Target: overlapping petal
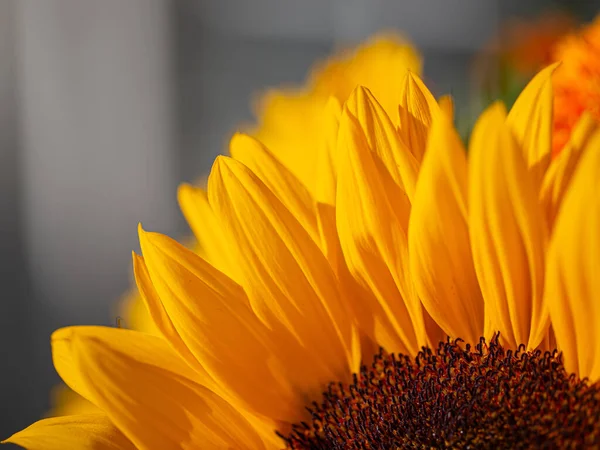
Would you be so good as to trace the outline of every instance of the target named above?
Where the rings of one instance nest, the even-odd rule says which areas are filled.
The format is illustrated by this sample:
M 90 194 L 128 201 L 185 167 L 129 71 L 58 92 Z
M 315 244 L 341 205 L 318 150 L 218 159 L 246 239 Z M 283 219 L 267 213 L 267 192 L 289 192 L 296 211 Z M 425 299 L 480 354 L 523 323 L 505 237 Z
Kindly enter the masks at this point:
M 399 106 L 399 132 L 403 140 L 406 144 L 417 161 L 421 162 L 425 153 L 429 129 L 434 118 L 440 111 L 438 104 L 433 96 L 418 76 L 408 72 L 403 81 Z M 448 113 L 448 105 L 445 105 L 446 113 Z
M 382 138 L 381 134 L 370 134 L 371 143 L 366 136 L 377 125 L 365 94 L 355 100 L 362 100 L 364 113 L 358 117 L 346 110 L 341 119 L 338 142 L 338 174 L 336 223 L 344 258 L 352 274 L 368 295 L 363 301 L 368 302 L 372 314 L 362 318 L 362 326 L 377 341 L 389 349 L 414 352 L 424 343 L 425 331 L 421 306 L 409 282 L 407 237 L 408 219 L 410 212 L 410 202 L 406 194 L 389 173 L 383 159 L 372 149 L 378 144 L 374 139 Z
M 530 174 L 521 149 L 505 122 L 506 118 L 504 107 L 496 103 L 484 113 L 476 125 L 471 140 L 469 166 L 469 229 L 475 268 L 485 303 L 486 313 L 494 331 L 500 331 L 503 338 L 513 348 L 523 343 L 529 348 L 536 348 L 544 337 L 548 326 L 548 313 L 542 302 L 547 234 L 547 227 L 538 197 L 538 190 L 534 179 Z
M 434 120 L 428 140 L 427 150 L 420 171 L 410 218 L 408 239 L 411 275 L 416 287 L 417 292 L 427 311 L 449 336 L 456 338 L 460 337 L 475 344 L 483 334 L 484 316 L 484 304 L 472 260 L 468 225 L 467 194 L 467 164 L 466 153 L 458 136 L 447 117 L 441 116 Z
M 257 176 L 241 163 L 227 157 L 218 157 L 209 178 L 209 200 L 213 209 L 223 224 L 236 239 L 237 276 L 245 290 L 253 310 L 266 325 L 282 336 L 290 335 L 314 357 L 314 379 L 324 382 L 335 377 L 343 379 L 348 376 L 348 368 L 352 358 L 353 325 L 348 311 L 341 298 L 337 279 L 320 248 L 298 221 Z
M 278 161 L 268 149 L 258 141 L 250 136 L 238 133 L 232 137 L 230 144 L 230 153 L 233 158 L 241 162 L 249 169 L 270 189 L 305 228 L 314 240 L 318 241 L 318 236 L 315 203 L 307 188 L 282 163 Z
M 418 173 L 418 163 L 407 147 L 401 140 L 391 120 L 370 91 L 364 87 L 357 87 L 346 103 L 342 120 L 346 123 L 346 128 L 350 122 L 360 130 L 365 147 L 377 155 L 393 179 L 404 191 L 411 201 Z M 341 151 L 338 144 L 338 159 Z
M 136 448 L 112 423 L 106 415 L 101 413 L 94 414 L 82 414 L 44 419 L 33 424 L 2 442 L 15 444 L 30 450 L 63 450 L 67 449 L 88 450 L 135 450 Z
M 286 355 L 278 351 L 267 329 L 254 314 L 242 288 L 199 257 L 167 237 L 159 234 L 142 232 L 140 238 L 143 253 L 151 280 L 173 325 L 184 344 L 226 393 L 245 408 L 274 419 L 288 421 L 297 420 L 302 410 L 302 402 L 291 384 L 295 379 L 281 367 Z M 309 373 L 303 373 L 305 379 L 310 379 Z
M 228 272 L 233 264 L 230 238 L 223 230 L 213 212 L 208 202 L 206 190 L 183 183 L 178 190 L 178 198 L 180 207 L 188 223 L 198 242 L 198 244 L 208 261 L 221 271 Z
M 175 448 L 187 449 L 198 448 L 263 448 L 262 440 L 243 416 L 221 398 L 197 382 L 197 374 L 169 346 L 162 338 L 135 331 L 100 327 L 72 327 L 56 331 L 52 338 L 53 352 L 61 355 L 61 359 L 55 358 L 55 367 L 65 382 L 71 387 L 105 411 L 111 421 L 138 449 Z
M 552 126 L 553 96 L 551 75 L 558 66 L 558 62 L 539 72 L 524 89 L 515 102 L 507 118 L 507 122 L 513 131 L 519 144 L 522 149 L 528 170 L 538 189 L 550 162 L 552 151 Z
M 598 185 L 600 178 L 600 135 L 595 134 L 588 144 L 564 198 L 563 204 L 558 215 L 548 252 L 545 300 L 548 306 L 559 349 L 563 352 L 566 369 L 583 377 L 589 377 L 593 383 L 600 378 L 600 303 L 598 299 L 600 288 L 600 192 Z
M 540 193 L 540 200 L 546 211 L 546 215 L 549 225 L 553 226 L 574 173 L 584 152 L 588 147 L 588 143 L 594 134 L 597 134 L 598 124 L 589 113 L 584 113 L 579 121 L 574 127 L 568 142 L 555 159 L 553 160 L 544 177 Z

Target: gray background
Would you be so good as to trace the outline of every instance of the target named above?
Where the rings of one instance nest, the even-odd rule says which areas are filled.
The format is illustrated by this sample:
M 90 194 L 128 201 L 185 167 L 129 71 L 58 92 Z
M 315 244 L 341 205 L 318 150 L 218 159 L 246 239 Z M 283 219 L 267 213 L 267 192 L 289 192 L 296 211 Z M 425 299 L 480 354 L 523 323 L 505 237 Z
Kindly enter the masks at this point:
M 269 86 L 302 81 L 314 60 L 326 56 L 335 44 L 356 42 L 381 28 L 399 28 L 425 52 L 425 75 L 438 94 L 453 92 L 460 107 L 467 108 L 469 64 L 475 51 L 491 37 L 501 22 L 509 16 L 534 13 L 552 4 L 546 1 L 424 0 L 415 1 L 353 0 L 243 0 L 203 1 L 131 0 L 0 0 L 0 287 L 0 439 L 34 421 L 49 408 L 49 389 L 59 381 L 50 361 L 49 336 L 57 327 L 75 324 L 114 324 L 114 303 L 130 285 L 130 251 L 137 248 L 136 224 L 141 220 L 146 228 L 179 237 L 188 233 L 175 201 L 176 186 L 182 181 L 192 181 L 208 171 L 215 155 L 224 151 L 227 140 L 238 124 L 252 119 L 250 101 L 254 93 Z M 599 3 L 583 1 L 577 4 L 584 17 L 591 18 Z

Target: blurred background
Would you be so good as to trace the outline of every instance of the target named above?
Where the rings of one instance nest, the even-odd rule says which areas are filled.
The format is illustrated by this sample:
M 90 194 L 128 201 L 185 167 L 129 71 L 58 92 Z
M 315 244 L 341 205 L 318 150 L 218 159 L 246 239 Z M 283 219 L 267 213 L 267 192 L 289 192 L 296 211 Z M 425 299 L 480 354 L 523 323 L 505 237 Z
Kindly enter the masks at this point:
M 189 234 L 176 203 L 176 185 L 207 173 L 215 156 L 226 151 L 227 140 L 239 124 L 253 121 L 251 102 L 255 94 L 271 86 L 302 82 L 313 63 L 341 44 L 353 44 L 380 30 L 399 29 L 424 53 L 426 79 L 435 94 L 453 93 L 459 113 L 479 108 L 469 89 L 475 55 L 492 39 L 506 20 L 513 17 L 534 18 L 551 8 L 568 7 L 578 20 L 590 21 L 600 6 L 595 1 L 489 0 L 303 0 L 0 0 L 0 287 L 0 438 L 4 438 L 42 416 L 50 407 L 49 389 L 59 381 L 51 362 L 49 335 L 58 327 L 75 324 L 115 325 L 115 303 L 131 285 L 131 249 L 138 249 L 136 224 L 177 237 Z

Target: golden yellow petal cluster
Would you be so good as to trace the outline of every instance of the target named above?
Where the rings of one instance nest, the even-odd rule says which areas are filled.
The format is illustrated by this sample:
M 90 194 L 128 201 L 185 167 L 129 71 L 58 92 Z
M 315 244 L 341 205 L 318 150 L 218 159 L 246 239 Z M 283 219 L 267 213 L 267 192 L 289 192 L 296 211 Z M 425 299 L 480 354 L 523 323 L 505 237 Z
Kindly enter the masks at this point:
M 56 331 L 52 337 L 53 363 L 67 385 L 97 407 L 98 413 L 43 420 L 7 439 L 31 449 L 93 448 L 98 449 L 277 449 L 284 445 L 274 432 L 288 433 L 291 425 L 307 418 L 305 407 L 318 398 L 331 381 L 348 383 L 362 360 L 370 361 L 376 347 L 412 355 L 423 346 L 434 346 L 447 335 L 472 343 L 499 332 L 505 348 L 561 349 L 567 369 L 577 376 L 600 380 L 600 305 L 598 301 L 600 258 L 600 134 L 593 119 L 584 114 L 564 151 L 552 161 L 552 77 L 554 65 L 537 74 L 508 113 L 501 104 L 494 104 L 478 119 L 467 152 L 453 127 L 447 98 L 438 104 L 417 75 L 410 72 L 380 85 L 398 83 L 398 107 L 389 110 L 370 89 L 359 85 L 344 99 L 333 97 L 322 106 L 324 132 L 311 176 L 312 186 L 270 145 L 246 134 L 233 136 L 230 157 L 218 157 L 211 171 L 206 191 L 184 185 L 179 197 L 183 211 L 204 248 L 204 258 L 164 235 L 139 230 L 142 256 L 133 255 L 135 280 L 159 335 L 130 330 L 98 327 L 72 327 Z

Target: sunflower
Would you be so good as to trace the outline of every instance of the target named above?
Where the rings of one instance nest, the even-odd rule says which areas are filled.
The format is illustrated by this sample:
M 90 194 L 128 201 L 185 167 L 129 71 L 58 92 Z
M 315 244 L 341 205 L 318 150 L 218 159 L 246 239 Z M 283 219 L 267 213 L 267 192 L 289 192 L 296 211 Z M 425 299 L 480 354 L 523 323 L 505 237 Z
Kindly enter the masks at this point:
M 327 142 L 327 136 L 332 136 L 331 127 L 337 127 L 337 118 L 329 113 L 334 108 L 338 110 L 356 86 L 363 85 L 375 92 L 391 117 L 397 117 L 397 109 L 403 95 L 400 82 L 409 70 L 419 75 L 422 68 L 421 56 L 408 40 L 397 34 L 389 33 L 374 36 L 356 48 L 342 49 L 325 61 L 315 64 L 304 85 L 282 89 L 271 89 L 261 95 L 256 104 L 257 124 L 246 131 L 267 146 L 276 159 L 276 164 L 286 168 L 306 186 L 314 191 L 315 167 L 320 157 L 327 157 L 328 153 L 322 151 Z M 184 185 L 179 192 L 180 203 L 196 237 L 196 243 L 189 242 L 188 247 L 218 268 L 224 252 L 219 248 L 220 242 L 219 224 L 211 223 L 202 212 L 203 201 L 194 202 L 193 195 L 205 195 L 200 191 Z M 135 287 L 119 304 L 117 314 L 122 315 L 127 328 L 157 334 L 156 329 Z M 93 412 L 97 408 L 64 385 L 53 388 L 51 416 Z M 236 144 L 245 137 L 235 137 L 231 147 L 236 158 L 257 172 L 262 169 L 252 161 L 254 151 L 246 152 Z
M 6 440 L 31 448 L 184 449 L 207 448 L 264 449 L 465 448 L 577 448 L 600 446 L 600 365 L 598 288 L 600 201 L 596 184 L 600 176 L 600 135 L 592 118 L 584 114 L 559 158 L 551 160 L 553 65 L 536 75 L 508 113 L 496 103 L 481 115 L 470 139 L 469 158 L 451 122 L 451 108 L 445 99 L 439 106 L 416 74 L 404 76 L 398 128 L 370 90 L 358 86 L 340 108 L 329 102 L 326 115 L 330 135 L 325 136 L 313 193 L 259 141 L 247 135 L 233 136 L 231 157 L 217 157 L 205 191 L 183 186 L 179 198 L 191 225 L 209 236 L 211 263 L 164 235 L 138 230 L 143 256 L 132 256 L 137 286 L 160 335 L 104 327 L 69 327 L 52 335 L 53 360 L 58 373 L 70 387 L 98 407 L 101 413 L 44 419 Z M 234 158 L 237 153 L 252 156 L 250 166 Z

